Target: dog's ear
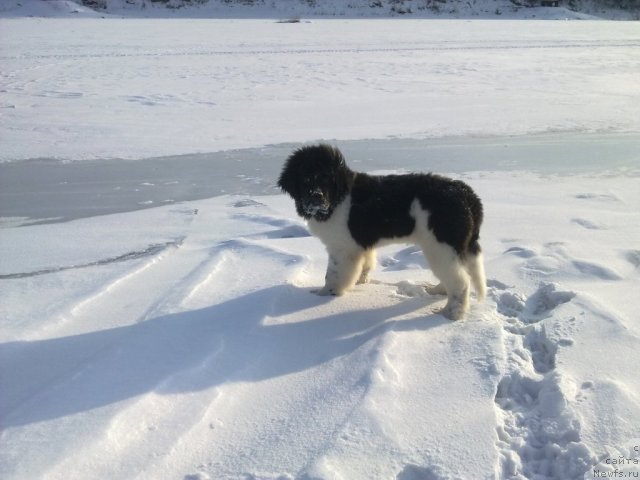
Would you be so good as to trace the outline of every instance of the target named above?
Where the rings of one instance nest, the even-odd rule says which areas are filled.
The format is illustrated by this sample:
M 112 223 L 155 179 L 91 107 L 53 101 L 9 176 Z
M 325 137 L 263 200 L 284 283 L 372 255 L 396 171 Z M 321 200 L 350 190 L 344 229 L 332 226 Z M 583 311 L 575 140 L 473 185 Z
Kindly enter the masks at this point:
M 298 194 L 298 178 L 295 156 L 293 153 L 286 161 L 278 181 L 278 186 L 286 193 L 295 199 Z

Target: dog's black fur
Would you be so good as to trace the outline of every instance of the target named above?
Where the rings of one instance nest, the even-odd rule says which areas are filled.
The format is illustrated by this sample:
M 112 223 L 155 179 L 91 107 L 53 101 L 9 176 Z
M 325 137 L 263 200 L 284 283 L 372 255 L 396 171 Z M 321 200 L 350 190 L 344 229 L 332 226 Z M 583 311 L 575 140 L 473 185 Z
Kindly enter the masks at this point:
M 479 233 L 483 218 L 483 208 L 480 199 L 468 185 L 461 181 L 429 173 L 377 176 L 352 171 L 347 167 L 343 155 L 337 148 L 323 144 L 315 146 L 306 146 L 297 150 L 288 158 L 280 176 L 278 185 L 295 200 L 297 213 L 304 218 L 325 221 L 330 218 L 336 206 L 351 193 L 351 205 L 348 218 L 348 228 L 354 240 L 365 249 L 372 248 L 379 240 L 404 237 L 412 233 L 416 222 L 409 212 L 412 203 L 416 198 L 423 209 L 429 212 L 428 225 L 438 241 L 450 245 L 462 259 L 467 253 L 480 254 Z

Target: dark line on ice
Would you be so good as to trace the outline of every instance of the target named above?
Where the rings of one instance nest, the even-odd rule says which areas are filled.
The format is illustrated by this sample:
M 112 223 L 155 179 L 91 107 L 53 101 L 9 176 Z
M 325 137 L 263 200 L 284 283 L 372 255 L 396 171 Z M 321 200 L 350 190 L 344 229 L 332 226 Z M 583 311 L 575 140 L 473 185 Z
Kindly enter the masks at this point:
M 0 274 L 0 280 L 17 279 L 25 278 L 61 272 L 69 270 L 87 268 L 97 266 L 101 266 L 138 259 L 155 255 L 171 247 L 179 247 L 183 242 L 185 238 L 183 238 L 159 244 L 152 244 L 143 250 L 133 251 L 114 257 L 104 259 L 84 264 L 55 267 L 40 270 L 32 272 L 5 274 Z

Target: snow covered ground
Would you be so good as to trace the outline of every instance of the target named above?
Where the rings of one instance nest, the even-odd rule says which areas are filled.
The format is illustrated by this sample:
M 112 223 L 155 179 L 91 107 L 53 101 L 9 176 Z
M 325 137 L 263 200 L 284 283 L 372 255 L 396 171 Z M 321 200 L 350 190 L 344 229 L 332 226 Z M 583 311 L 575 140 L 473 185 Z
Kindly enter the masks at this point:
M 12 19 L 2 21 L 2 84 L 0 137 L 3 141 L 0 162 L 39 157 L 68 159 L 137 158 L 206 152 L 324 138 L 430 137 L 460 135 L 516 135 L 554 131 L 636 131 L 640 120 L 640 83 L 638 79 L 640 28 L 636 22 L 594 22 L 321 20 L 297 24 L 280 24 L 270 20 L 202 20 Z
M 0 19 L 0 160 L 0 477 L 4 479 L 396 479 L 400 480 L 527 479 L 637 478 L 640 459 L 640 333 L 637 290 L 640 273 L 640 31 L 634 23 L 341 20 L 282 25 L 269 20 L 218 21 Z M 354 168 L 369 171 L 433 170 L 467 180 L 484 200 L 487 215 L 481 239 L 485 253 L 489 295 L 464 321 L 451 322 L 434 313 L 444 299 L 426 295 L 421 285 L 434 279 L 415 247 L 398 246 L 382 249 L 372 283 L 339 298 L 318 297 L 309 292 L 323 282 L 325 252 L 296 216 L 291 200 L 275 191 L 275 180 L 286 154 L 302 141 L 334 139 Z

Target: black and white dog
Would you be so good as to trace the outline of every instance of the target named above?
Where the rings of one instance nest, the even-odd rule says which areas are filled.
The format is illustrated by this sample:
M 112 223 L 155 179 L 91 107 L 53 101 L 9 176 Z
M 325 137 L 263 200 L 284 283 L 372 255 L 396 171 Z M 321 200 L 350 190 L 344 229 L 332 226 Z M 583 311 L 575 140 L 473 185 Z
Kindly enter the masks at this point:
M 417 174 L 374 176 L 353 171 L 347 167 L 342 153 L 335 147 L 321 144 L 316 146 L 305 146 L 293 152 L 286 161 L 278 182 L 279 187 L 294 199 L 297 213 L 307 220 L 311 232 L 321 240 L 328 250 L 329 258 L 324 287 L 317 292 L 321 295 L 341 295 L 357 283 L 366 283 L 376 260 L 375 248 L 392 243 L 412 243 L 421 248 L 435 276 L 440 280 L 440 284 L 426 289 L 432 294 L 447 294 L 448 301 L 440 313 L 453 320 L 461 319 L 468 309 L 470 283 L 475 288 L 479 300 L 484 297 L 486 284 L 481 250 L 478 242 L 483 213 L 481 201 L 469 186 L 463 182 L 432 174 Z

